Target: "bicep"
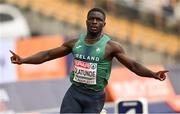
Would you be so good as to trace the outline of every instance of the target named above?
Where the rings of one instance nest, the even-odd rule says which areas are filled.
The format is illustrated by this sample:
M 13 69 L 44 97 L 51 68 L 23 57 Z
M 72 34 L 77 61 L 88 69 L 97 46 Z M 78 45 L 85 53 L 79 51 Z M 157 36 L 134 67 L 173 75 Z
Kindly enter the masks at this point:
M 47 52 L 48 58 L 48 60 L 50 60 L 65 56 L 69 54 L 69 52 L 70 54 L 72 50 L 68 45 L 64 44 L 62 46 L 48 50 Z
M 133 66 L 135 62 L 127 56 L 124 50 L 120 45 L 118 45 L 114 46 L 114 47 L 113 51 L 114 50 L 113 54 L 116 59 L 125 66 L 129 69 L 131 69 Z
M 115 58 L 121 63 L 125 66 L 130 69 L 133 67 L 134 63 L 134 61 L 128 57 L 127 56 L 125 53 L 117 53 L 116 55 L 115 53 Z
M 60 47 L 56 48 L 49 51 L 49 55 L 54 58 L 61 57 L 67 55 L 71 52 L 71 49 L 63 45 Z
M 49 50 L 48 53 L 50 59 L 53 59 L 65 56 L 72 52 L 72 48 L 73 48 L 78 39 L 72 39 L 72 40 L 65 42 L 62 46 Z

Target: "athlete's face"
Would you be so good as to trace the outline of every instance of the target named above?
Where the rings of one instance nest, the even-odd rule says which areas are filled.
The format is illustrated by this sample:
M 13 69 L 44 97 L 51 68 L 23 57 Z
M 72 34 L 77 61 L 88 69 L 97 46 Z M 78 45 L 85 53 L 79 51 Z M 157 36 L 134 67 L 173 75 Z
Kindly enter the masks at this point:
M 90 12 L 90 13 L 87 17 L 86 24 L 88 32 L 95 35 L 101 33 L 103 29 L 103 27 L 104 27 L 106 23 L 105 24 L 105 19 L 104 15 L 100 12 L 96 11 L 94 11 Z

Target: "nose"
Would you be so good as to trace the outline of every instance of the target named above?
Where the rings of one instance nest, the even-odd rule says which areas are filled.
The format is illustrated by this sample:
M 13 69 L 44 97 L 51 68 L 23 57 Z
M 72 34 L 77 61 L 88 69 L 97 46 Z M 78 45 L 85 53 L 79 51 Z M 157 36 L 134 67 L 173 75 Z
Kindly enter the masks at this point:
M 93 19 L 92 23 L 93 21 L 93 23 L 97 23 L 97 19 Z

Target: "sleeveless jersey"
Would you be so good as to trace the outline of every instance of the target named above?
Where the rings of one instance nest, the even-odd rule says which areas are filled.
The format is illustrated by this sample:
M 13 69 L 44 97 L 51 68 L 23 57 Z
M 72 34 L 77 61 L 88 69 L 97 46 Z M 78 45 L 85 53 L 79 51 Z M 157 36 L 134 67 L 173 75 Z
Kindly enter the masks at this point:
M 108 80 L 110 76 L 111 71 L 112 61 L 108 61 L 104 59 L 105 49 L 107 43 L 110 39 L 107 35 L 103 35 L 100 39 L 100 40 L 93 44 L 89 44 L 85 43 L 85 34 L 81 34 L 79 39 L 76 43 L 73 49 L 72 48 L 72 53 L 74 58 L 73 63 L 73 69 L 70 75 L 70 79 L 73 84 L 78 85 L 76 86 L 82 85 L 89 89 L 96 91 L 100 91 L 104 89 L 108 82 Z

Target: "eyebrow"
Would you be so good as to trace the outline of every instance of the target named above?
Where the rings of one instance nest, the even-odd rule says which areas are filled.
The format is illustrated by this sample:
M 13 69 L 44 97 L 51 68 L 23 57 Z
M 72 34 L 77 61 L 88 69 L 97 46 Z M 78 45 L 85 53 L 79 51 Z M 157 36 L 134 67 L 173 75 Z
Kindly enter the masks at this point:
M 96 18 L 98 18 L 104 21 L 105 21 L 105 19 L 104 15 L 100 12 L 101 13 L 103 17 L 101 18 L 100 16 L 96 16 Z M 94 17 L 94 15 L 90 15 L 90 13 L 87 17 L 87 19 L 90 17 Z

